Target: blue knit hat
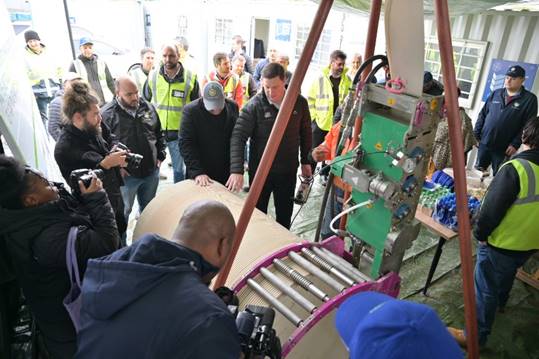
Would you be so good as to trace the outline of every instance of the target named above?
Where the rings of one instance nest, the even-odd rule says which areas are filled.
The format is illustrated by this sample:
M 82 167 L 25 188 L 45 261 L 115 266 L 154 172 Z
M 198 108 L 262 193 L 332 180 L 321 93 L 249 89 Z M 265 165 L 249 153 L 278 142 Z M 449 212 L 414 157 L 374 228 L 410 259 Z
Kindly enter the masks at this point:
M 447 359 L 464 358 L 464 354 L 437 315 L 434 310 L 425 305 L 408 301 L 398 300 L 387 295 L 375 292 L 364 292 L 353 296 L 344 302 L 339 308 L 336 315 L 336 327 L 350 354 L 350 359 L 362 358 L 377 359 Z

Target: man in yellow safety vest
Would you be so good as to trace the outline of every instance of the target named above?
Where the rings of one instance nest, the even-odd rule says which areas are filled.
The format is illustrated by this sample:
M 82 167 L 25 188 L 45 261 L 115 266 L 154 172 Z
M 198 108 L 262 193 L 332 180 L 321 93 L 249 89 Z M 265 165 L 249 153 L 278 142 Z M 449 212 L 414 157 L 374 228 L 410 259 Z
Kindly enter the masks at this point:
M 185 68 L 179 60 L 179 54 L 177 48 L 174 44 L 167 44 L 162 48 L 163 63 L 160 67 L 151 71 L 145 84 L 143 90 L 143 95 L 145 99 L 152 103 L 158 114 L 170 154 L 173 169 L 174 183 L 184 180 L 184 162 L 179 150 L 179 133 L 181 122 L 183 107 L 200 96 L 200 92 L 196 74 Z
M 246 60 L 243 55 L 235 55 L 232 60 L 232 71 L 239 77 L 243 95 L 242 99 L 242 103 L 240 109 L 257 93 L 257 87 L 253 77 L 250 73 L 245 71 Z
M 205 77 L 202 83 L 202 88 L 210 81 L 214 81 L 218 82 L 223 86 L 225 97 L 234 101 L 241 109 L 243 101 L 243 88 L 239 76 L 232 71 L 231 62 L 227 54 L 222 52 L 219 52 L 214 55 L 213 60 L 215 68 Z
M 27 74 L 32 86 L 32 88 L 43 122 L 45 123 L 49 104 L 55 96 L 56 92 L 60 90 L 60 86 L 62 74 L 61 67 L 54 65 L 54 60 L 46 50 L 45 45 L 43 45 L 37 32 L 32 30 L 29 30 L 24 33 L 26 44 L 25 60 L 27 69 Z
M 347 55 L 341 50 L 335 50 L 330 55 L 330 62 L 329 66 L 323 69 L 321 74 L 313 83 L 309 91 L 308 98 L 309 108 L 312 121 L 313 148 L 317 146 L 323 142 L 325 136 L 331 128 L 333 124 L 333 117 L 337 108 L 341 104 L 348 93 L 352 83 L 346 74 L 348 70 L 345 65 Z M 313 172 L 316 167 L 316 163 L 313 163 Z
M 485 346 L 494 321 L 496 310 L 504 312 L 517 270 L 524 264 L 531 255 L 539 249 L 539 228 L 537 221 L 539 214 L 539 118 L 534 118 L 527 123 L 522 134 L 523 151 L 515 155 L 507 162 L 501 166 L 490 185 L 482 204 L 473 233 L 477 242 L 477 258 L 474 276 L 479 340 L 480 347 Z M 462 330 L 448 328 L 460 345 L 465 345 L 465 336 Z

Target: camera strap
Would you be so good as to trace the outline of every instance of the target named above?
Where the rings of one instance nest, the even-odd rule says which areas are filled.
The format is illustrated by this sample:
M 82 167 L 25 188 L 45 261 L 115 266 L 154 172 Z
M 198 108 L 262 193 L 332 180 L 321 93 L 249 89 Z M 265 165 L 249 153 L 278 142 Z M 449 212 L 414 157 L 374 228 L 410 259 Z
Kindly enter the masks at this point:
M 63 304 L 67 311 L 73 323 L 76 332 L 78 332 L 80 325 L 80 312 L 82 304 L 81 287 L 81 283 L 75 245 L 78 232 L 78 226 L 72 226 L 69 231 L 68 238 L 66 245 L 66 265 L 70 281 L 70 289 L 63 301 Z

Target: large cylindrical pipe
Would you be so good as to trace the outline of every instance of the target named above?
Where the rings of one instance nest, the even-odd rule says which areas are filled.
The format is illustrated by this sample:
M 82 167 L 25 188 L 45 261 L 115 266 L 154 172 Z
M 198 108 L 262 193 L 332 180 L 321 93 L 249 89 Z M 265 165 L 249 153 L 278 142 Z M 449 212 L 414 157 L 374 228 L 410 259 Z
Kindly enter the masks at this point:
M 215 282 L 215 288 L 222 287 L 225 283 L 238 250 L 250 219 L 259 197 L 287 125 L 297 98 L 299 94 L 301 84 L 304 78 L 334 0 L 322 0 L 313 21 L 310 32 L 286 93 L 269 138 L 254 179 L 247 197 L 237 224 L 234 241 L 229 257 L 227 261 L 221 270 Z
M 466 175 L 465 170 L 463 140 L 461 130 L 458 101 L 456 77 L 454 67 L 449 14 L 447 1 L 441 0 L 435 0 L 435 13 L 440 54 L 445 90 L 445 102 L 447 109 L 449 135 L 453 164 L 453 172 L 455 184 L 458 226 L 464 295 L 464 307 L 466 323 L 467 343 L 469 358 L 479 358 L 479 350 L 477 338 L 477 325 L 475 296 L 473 278 L 473 269 L 471 243 L 471 230 L 469 218 L 467 195 Z

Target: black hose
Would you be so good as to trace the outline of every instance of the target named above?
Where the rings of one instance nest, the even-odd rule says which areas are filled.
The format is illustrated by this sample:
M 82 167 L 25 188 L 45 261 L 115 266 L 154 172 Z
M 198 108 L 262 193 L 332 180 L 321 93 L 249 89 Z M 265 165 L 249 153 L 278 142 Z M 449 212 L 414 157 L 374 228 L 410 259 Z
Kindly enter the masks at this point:
M 333 192 L 333 186 L 334 173 L 330 172 L 322 200 L 321 206 L 319 214 L 318 220 L 314 242 L 320 242 L 321 238 L 320 237 L 322 224 L 324 218 L 325 210 L 330 192 Z
M 354 79 L 353 80 L 353 85 L 355 86 L 359 82 L 361 73 L 373 62 L 377 60 L 381 60 L 387 64 L 388 60 L 386 55 L 375 55 L 365 60 L 360 67 L 355 75 Z
M 381 69 L 388 64 L 387 62 L 383 61 L 373 68 L 369 74 L 366 79 L 366 83 L 370 83 L 375 76 L 376 73 Z

